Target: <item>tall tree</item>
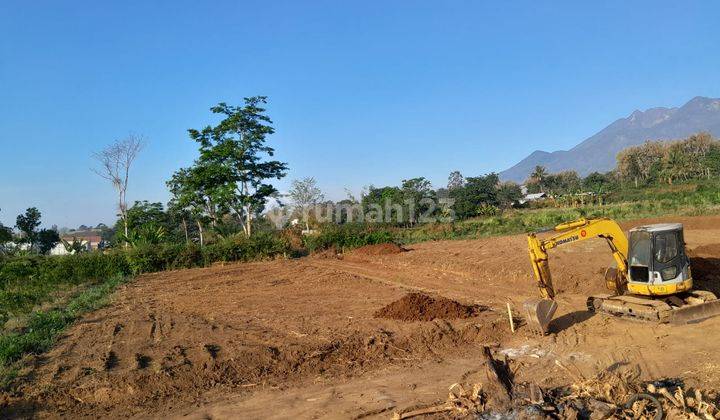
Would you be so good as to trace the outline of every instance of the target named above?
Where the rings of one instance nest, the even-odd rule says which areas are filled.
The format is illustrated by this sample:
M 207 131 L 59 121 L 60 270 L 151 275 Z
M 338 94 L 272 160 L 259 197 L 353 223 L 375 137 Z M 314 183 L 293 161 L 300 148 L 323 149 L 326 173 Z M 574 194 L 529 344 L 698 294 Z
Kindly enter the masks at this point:
M 604 193 L 613 188 L 615 183 L 615 179 L 612 172 L 609 172 L 604 174 L 597 172 L 592 172 L 585 177 L 582 182 L 583 187 L 587 190 L 599 194 Z
M 463 187 L 450 190 L 450 196 L 454 201 L 453 208 L 458 218 L 466 218 L 476 216 L 481 206 L 496 206 L 499 204 L 497 196 L 497 187 L 499 183 L 499 177 L 494 172 L 483 176 L 473 177 L 467 177 L 466 183 Z
M 308 177 L 298 180 L 293 180 L 288 194 L 293 202 L 296 208 L 301 214 L 307 230 L 309 230 L 309 214 L 311 207 L 321 202 L 324 198 L 324 196 L 317 184 L 316 180 L 312 177 Z
M 523 198 L 521 187 L 516 183 L 509 181 L 508 182 L 500 183 L 497 188 L 497 200 L 500 206 L 506 208 L 510 208 L 521 199 Z
M 419 177 L 402 181 L 401 190 L 403 201 L 403 207 L 406 214 L 404 218 L 411 226 L 419 221 L 423 222 L 426 220 L 418 220 L 420 218 L 433 216 L 431 214 L 435 209 L 436 197 L 435 192 L 432 188 L 431 182 L 423 177 Z
M 448 179 L 447 189 L 449 190 L 462 187 L 465 183 L 465 180 L 463 176 L 460 172 L 456 170 L 450 173 Z
M 54 246 L 60 242 L 60 237 L 57 231 L 53 229 L 41 229 L 37 234 L 37 249 L 40 254 L 47 254 Z
M 534 169 L 530 176 L 531 180 L 534 180 L 539 186 L 540 190 L 544 192 L 545 184 L 546 177 L 548 176 L 548 170 L 543 166 L 537 165 Z
M 24 235 L 23 240 L 29 244 L 30 249 L 33 249 L 37 239 L 37 229 L 40 225 L 41 213 L 36 207 L 27 208 L 25 213 L 17 216 L 16 221 L 16 226 Z
M 241 106 L 230 106 L 222 102 L 210 109 L 213 113 L 225 116 L 218 125 L 205 127 L 201 130 L 189 129 L 190 138 L 200 144 L 200 156 L 195 165 L 206 170 L 193 174 L 201 178 L 195 179 L 205 187 L 214 190 L 217 202 L 212 203 L 222 209 L 229 209 L 242 224 L 246 235 L 250 237 L 252 229 L 251 223 L 254 216 L 262 211 L 268 198 L 278 193 L 276 188 L 266 181 L 273 178 L 280 179 L 286 175 L 287 164 L 276 160 L 269 160 L 274 154 L 274 149 L 266 144 L 266 137 L 274 133 L 271 120 L 265 113 L 263 106 L 268 100 L 263 96 L 244 98 L 245 105 Z
M 128 209 L 127 205 L 126 196 L 129 180 L 130 169 L 133 163 L 144 146 L 145 141 L 141 136 L 131 135 L 123 139 L 116 141 L 101 151 L 93 153 L 93 158 L 99 163 L 100 167 L 91 169 L 97 174 L 103 178 L 109 180 L 118 194 L 118 207 L 124 226 L 124 234 L 128 236 L 128 222 L 127 213 Z
M 12 231 L 10 227 L 7 227 L 0 223 L 0 246 L 12 240 Z

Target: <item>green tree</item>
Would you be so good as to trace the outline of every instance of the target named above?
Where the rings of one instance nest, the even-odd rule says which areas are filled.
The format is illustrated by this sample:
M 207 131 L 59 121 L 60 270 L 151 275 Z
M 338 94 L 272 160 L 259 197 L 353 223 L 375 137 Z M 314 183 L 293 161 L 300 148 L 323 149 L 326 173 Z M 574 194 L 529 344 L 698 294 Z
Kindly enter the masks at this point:
M 173 197 L 169 203 L 174 212 L 184 214 L 196 224 L 200 246 L 204 245 L 204 238 L 205 226 L 208 222 L 213 228 L 221 222 L 221 216 L 229 211 L 227 204 L 233 199 L 235 185 L 226 177 L 227 173 L 221 165 L 217 165 L 207 162 L 196 161 L 193 167 L 178 170 L 167 183 Z
M 531 173 L 530 175 L 530 179 L 536 182 L 540 190 L 540 191 L 544 192 L 545 182 L 548 173 L 547 169 L 543 166 L 537 165 Z
M 405 221 L 411 225 L 417 223 L 421 217 L 431 217 L 436 209 L 436 204 L 437 198 L 430 182 L 423 177 L 402 180 L 401 191 L 403 202 Z
M 56 245 L 60 242 L 60 237 L 57 231 L 52 229 L 42 229 L 37 232 L 37 249 L 40 254 L 46 254 Z
M 73 237 L 71 242 L 61 239 L 63 245 L 66 251 L 71 254 L 74 254 L 87 252 L 87 248 L 82 241 L 75 237 Z
M 388 186 L 378 188 L 370 186 L 366 194 L 362 196 L 361 203 L 365 221 L 373 223 L 378 223 L 383 222 L 390 223 L 392 222 L 401 224 L 406 222 L 403 205 L 403 194 L 401 188 Z
M 27 208 L 25 213 L 17 216 L 16 221 L 16 226 L 23 234 L 22 241 L 29 244 L 29 248 L 32 250 L 37 240 L 37 229 L 40 225 L 41 213 L 36 207 Z
M 597 172 L 592 172 L 585 177 L 582 181 L 582 185 L 585 190 L 599 194 L 607 192 L 615 188 L 615 178 L 612 172 L 605 173 L 605 174 Z
M 134 229 L 152 223 L 163 226 L 168 226 L 170 223 L 170 219 L 168 215 L 165 211 L 162 203 L 158 202 L 149 202 L 145 200 L 141 201 L 135 201 L 132 207 L 128 209 L 127 216 L 128 222 L 130 229 Z
M 714 141 L 710 146 L 706 154 L 703 159 L 703 166 L 707 168 L 707 172 L 706 176 L 709 177 L 714 175 L 716 176 L 720 175 L 720 141 Z
M 215 126 L 207 126 L 201 130 L 189 129 L 190 138 L 199 144 L 200 156 L 194 165 L 202 170 L 192 171 L 189 179 L 203 186 L 214 200 L 211 204 L 222 210 L 231 211 L 242 225 L 246 235 L 250 236 L 252 232 L 251 219 L 263 210 L 267 199 L 277 193 L 276 188 L 266 181 L 272 179 L 280 179 L 286 175 L 287 164 L 270 158 L 274 155 L 274 149 L 266 144 L 266 137 L 274 133 L 271 120 L 265 113 L 263 106 L 267 101 L 263 95 L 244 99 L 245 104 L 241 106 L 230 106 L 223 102 L 211 108 L 212 113 L 224 116 L 221 122 Z
M 497 200 L 499 205 L 504 208 L 510 208 L 515 203 L 524 197 L 523 196 L 521 188 L 517 183 L 511 182 L 506 182 L 499 184 L 497 190 Z
M 3 225 L 4 224 L 0 223 L 0 250 L 5 243 L 12 241 L 12 229 Z
M 12 234 L 10 228 L 4 226 L 0 224 L 0 245 L 2 245 L 12 240 Z
M 565 171 L 555 174 L 546 174 L 544 180 L 544 184 L 545 192 L 555 195 L 573 194 L 579 192 L 582 188 L 582 183 L 581 179 L 575 171 Z
M 454 201 L 453 208 L 457 217 L 462 219 L 470 217 L 476 216 L 481 208 L 485 208 L 488 206 L 496 206 L 499 204 L 497 196 L 497 187 L 499 183 L 499 177 L 494 172 L 486 175 L 477 177 L 467 177 L 465 185 L 461 188 L 455 188 L 450 191 L 450 196 Z

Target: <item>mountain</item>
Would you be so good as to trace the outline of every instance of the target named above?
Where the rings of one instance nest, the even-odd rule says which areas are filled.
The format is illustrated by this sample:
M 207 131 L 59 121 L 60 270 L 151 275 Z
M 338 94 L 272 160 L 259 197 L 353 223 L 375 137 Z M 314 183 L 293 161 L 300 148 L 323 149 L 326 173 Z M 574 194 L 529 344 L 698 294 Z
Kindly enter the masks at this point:
M 525 181 L 536 165 L 544 166 L 552 173 L 567 170 L 575 170 L 582 176 L 594 171 L 605 172 L 615 168 L 617 153 L 627 147 L 640 144 L 647 141 L 682 139 L 698 132 L 705 131 L 716 137 L 720 137 L 720 99 L 701 97 L 695 97 L 680 108 L 652 108 L 645 111 L 636 110 L 627 117 L 619 119 L 596 134 L 588 138 L 569 150 L 550 152 L 537 150 L 515 165 L 499 174 L 502 180 Z

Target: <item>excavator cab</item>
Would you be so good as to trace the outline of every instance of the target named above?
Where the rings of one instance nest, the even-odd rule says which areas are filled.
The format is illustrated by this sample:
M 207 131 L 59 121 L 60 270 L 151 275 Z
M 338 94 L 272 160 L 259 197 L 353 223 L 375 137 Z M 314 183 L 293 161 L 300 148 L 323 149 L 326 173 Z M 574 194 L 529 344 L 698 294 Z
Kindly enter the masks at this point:
M 664 296 L 674 294 L 692 289 L 692 280 L 690 270 L 690 263 L 685 251 L 685 246 L 683 234 L 683 225 L 679 223 L 665 223 L 636 227 L 629 231 L 628 267 L 627 288 L 629 293 L 647 296 Z

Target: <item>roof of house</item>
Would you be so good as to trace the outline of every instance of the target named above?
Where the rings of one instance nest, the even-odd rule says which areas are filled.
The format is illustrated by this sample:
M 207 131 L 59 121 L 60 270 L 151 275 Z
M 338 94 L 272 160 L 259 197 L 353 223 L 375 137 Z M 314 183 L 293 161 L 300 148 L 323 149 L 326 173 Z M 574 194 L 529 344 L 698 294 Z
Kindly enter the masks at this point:
M 536 193 L 528 194 L 523 198 L 526 200 L 532 200 L 545 197 L 547 193 L 541 192 L 540 193 Z
M 66 241 L 71 241 L 75 240 L 93 242 L 98 242 L 102 241 L 102 236 L 95 234 L 79 234 L 75 233 L 69 233 L 61 236 L 61 240 L 62 239 Z

